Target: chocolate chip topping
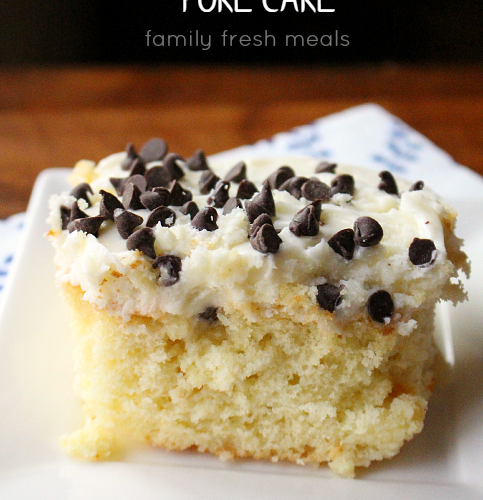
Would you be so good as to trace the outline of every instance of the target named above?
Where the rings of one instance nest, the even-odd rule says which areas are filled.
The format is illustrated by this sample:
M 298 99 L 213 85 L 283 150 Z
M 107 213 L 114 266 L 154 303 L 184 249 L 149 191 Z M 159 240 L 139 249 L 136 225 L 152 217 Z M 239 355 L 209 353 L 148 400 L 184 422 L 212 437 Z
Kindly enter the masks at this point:
M 226 215 L 230 213 L 236 208 L 243 208 L 243 205 L 240 199 L 235 197 L 232 197 L 228 199 L 223 208 L 223 215 Z
M 328 312 L 333 313 L 338 305 L 342 302 L 342 297 L 341 293 L 344 287 L 343 285 L 339 286 L 334 285 L 326 283 L 327 284 L 317 285 L 317 295 L 316 299 L 318 304 L 323 310 L 327 310 Z
M 300 199 L 302 195 L 301 190 L 302 186 L 309 180 L 305 177 L 300 176 L 296 176 L 291 178 L 286 181 L 281 185 L 280 184 L 279 190 L 289 192 L 293 196 L 298 199 Z
M 163 139 L 159 138 L 152 138 L 143 145 L 139 153 L 139 155 L 146 163 L 154 161 L 158 161 L 162 160 L 165 156 L 167 152 L 168 148 L 166 143 Z
M 171 174 L 167 168 L 163 166 L 155 166 L 147 170 L 145 174 L 145 178 L 147 182 L 148 189 L 152 189 L 158 187 L 167 187 L 172 180 Z
M 389 194 L 398 196 L 399 194 L 397 184 L 392 174 L 388 171 L 383 171 L 378 174 L 381 180 L 377 188 Z
M 102 196 L 99 209 L 99 214 L 110 220 L 114 220 L 114 209 L 122 209 L 124 208 L 122 204 L 118 198 L 112 194 L 103 190 L 98 191 Z
M 197 204 L 193 201 L 189 201 L 183 205 L 181 209 L 181 213 L 185 215 L 189 215 L 191 220 L 192 219 L 193 219 L 199 211 L 199 208 Z
M 105 217 L 101 215 L 97 216 L 77 219 L 72 222 L 73 226 L 73 230 L 77 230 L 82 231 L 86 233 L 91 234 L 97 237 L 100 228 L 105 219 Z
M 215 208 L 211 207 L 206 207 L 196 214 L 196 216 L 192 219 L 191 223 L 193 227 L 200 231 L 203 230 L 211 231 L 215 231 L 219 227 L 217 225 L 218 213 Z
M 385 319 L 390 319 L 394 313 L 394 304 L 390 294 L 384 290 L 379 290 L 371 295 L 368 301 L 367 305 L 369 314 L 374 321 L 381 323 L 386 323 Z
M 170 153 L 164 158 L 163 162 L 163 166 L 168 170 L 170 174 L 172 179 L 179 179 L 183 177 L 184 173 L 181 167 L 177 163 L 179 160 L 184 161 L 180 155 L 174 153 Z
M 218 320 L 218 318 L 217 314 L 218 308 L 212 306 L 207 308 L 201 313 L 197 316 L 201 319 L 209 322 L 212 323 Z
M 162 285 L 167 287 L 173 285 L 179 281 L 180 277 L 180 273 L 182 269 L 182 260 L 178 256 L 172 255 L 160 255 L 154 260 L 152 265 L 155 269 L 159 268 L 160 276 L 160 281 Z
M 141 158 L 137 158 L 132 161 L 129 171 L 129 177 L 136 175 L 144 176 L 144 175 L 146 171 L 146 167 L 144 163 Z
M 277 253 L 282 242 L 275 229 L 272 224 L 264 224 L 251 236 L 250 242 L 253 248 L 258 251 L 265 254 L 270 253 Z
M 71 222 L 77 219 L 89 217 L 88 215 L 79 208 L 78 203 L 79 202 L 75 201 L 72 206 L 70 213 L 70 218 L 69 222 Z
M 267 213 L 272 216 L 275 216 L 276 212 L 275 204 L 272 192 L 268 181 L 264 181 L 261 192 L 253 198 L 253 202 L 257 203 L 265 208 Z
M 348 194 L 352 196 L 354 192 L 354 179 L 351 175 L 345 174 L 341 174 L 336 177 L 332 180 L 331 187 L 331 196 L 341 193 L 342 194 Z
M 331 197 L 331 190 L 328 185 L 316 179 L 310 179 L 302 185 L 301 192 L 302 196 L 306 199 L 310 201 L 320 200 L 324 202 L 328 202 Z
M 61 224 L 62 230 L 68 229 L 67 228 L 68 224 L 70 220 L 71 209 L 61 204 L 60 209 Z
M 138 158 L 138 156 L 132 143 L 128 143 L 125 150 L 126 150 L 127 155 L 126 157 L 121 164 L 122 169 L 125 170 L 130 170 L 133 161 Z
M 315 169 L 315 173 L 335 173 L 335 170 L 337 166 L 337 164 L 326 161 L 322 161 L 317 165 Z
M 249 234 L 250 237 L 254 236 L 259 229 L 265 224 L 269 224 L 273 226 L 273 222 L 271 218 L 268 214 L 264 213 L 257 217 L 254 221 L 250 229 Z
M 141 216 L 120 208 L 114 210 L 114 221 L 117 229 L 120 235 L 124 239 L 126 239 L 133 233 L 134 229 L 143 223 L 143 219 Z
M 170 205 L 171 203 L 171 194 L 169 190 L 165 187 L 157 187 L 152 189 L 152 192 L 156 193 L 161 197 L 162 201 L 161 205 L 166 206 Z
M 144 207 L 149 210 L 153 210 L 161 206 L 165 206 L 170 203 L 165 204 L 166 197 L 164 197 L 159 193 L 152 191 L 148 191 L 140 194 L 140 200 Z M 166 190 L 168 194 L 168 201 L 169 199 L 169 191 Z
M 128 250 L 138 250 L 154 260 L 156 257 L 156 253 L 154 247 L 155 238 L 153 230 L 147 227 L 138 230 L 133 233 L 129 237 L 126 242 L 126 246 Z
M 319 226 L 323 225 L 323 224 L 320 220 L 322 212 L 322 200 L 316 200 L 310 203 L 310 205 L 314 207 L 314 215 L 316 219 L 318 222 Z
M 180 183 L 175 180 L 169 185 L 170 197 L 170 204 L 174 206 L 181 206 L 190 201 L 191 201 L 193 196 L 191 191 L 183 188 Z
M 240 183 L 241 181 L 246 179 L 246 163 L 242 161 L 238 163 L 233 167 L 229 171 L 224 178 L 225 181 Z
M 202 172 L 199 181 L 199 185 L 200 193 L 204 195 L 209 194 L 216 184 L 220 179 L 219 177 L 214 174 L 211 170 L 206 170 Z
M 132 209 L 134 210 L 143 209 L 144 207 L 140 200 L 141 191 L 138 186 L 130 182 L 125 185 L 122 197 L 122 203 L 125 209 Z
M 380 224 L 373 218 L 364 216 L 357 219 L 354 223 L 354 240 L 356 244 L 362 247 L 370 247 L 378 244 L 381 240 L 383 236 L 383 230 Z
M 216 184 L 207 201 L 211 205 L 217 208 L 221 208 L 225 205 L 229 198 L 229 194 L 230 182 L 221 180 L 216 183 Z
M 88 193 L 93 194 L 93 192 L 91 186 L 87 183 L 80 183 L 71 190 L 70 195 L 74 197 L 78 200 L 79 199 L 83 199 L 87 202 L 88 206 L 92 206 L 89 198 Z
M 429 265 L 433 263 L 436 257 L 436 253 L 437 251 L 434 242 L 430 239 L 424 239 L 414 238 L 409 248 L 409 258 L 412 264 L 419 266 Z
M 254 222 L 256 218 L 262 214 L 266 214 L 268 213 L 267 209 L 263 206 L 259 204 L 254 201 L 247 200 L 244 205 L 244 208 L 247 214 L 248 219 L 250 223 Z
M 410 187 L 409 191 L 418 191 L 423 189 L 424 187 L 424 182 L 421 180 L 419 180 Z
M 146 222 L 146 227 L 152 228 L 156 226 L 160 222 L 162 227 L 171 227 L 175 224 L 176 218 L 176 214 L 170 207 L 160 206 L 153 210 L 149 216 Z
M 193 154 L 186 162 L 189 169 L 193 171 L 198 171 L 209 170 L 209 166 L 204 152 L 202 149 L 197 149 Z
M 267 180 L 272 190 L 275 189 L 279 189 L 281 185 L 289 179 L 295 177 L 295 172 L 291 167 L 287 166 L 282 166 L 270 175 Z
M 125 184 L 126 185 L 129 183 L 136 185 L 139 189 L 141 193 L 145 192 L 147 189 L 147 184 L 146 180 L 144 176 L 140 174 L 136 174 L 127 178 Z
M 248 180 L 242 180 L 240 184 L 239 185 L 236 197 L 240 199 L 251 199 L 256 192 L 258 192 L 256 185 L 252 182 Z
M 109 180 L 119 196 L 122 196 L 126 182 L 127 178 L 110 178 Z
M 298 212 L 297 213 L 292 220 L 289 225 L 289 230 L 297 236 L 316 236 L 319 231 L 319 225 L 314 213 L 315 210 L 313 205 L 308 205 Z
M 354 230 L 350 229 L 344 229 L 338 232 L 329 239 L 328 243 L 331 248 L 338 254 L 342 256 L 345 260 L 352 260 L 355 248 L 354 235 Z

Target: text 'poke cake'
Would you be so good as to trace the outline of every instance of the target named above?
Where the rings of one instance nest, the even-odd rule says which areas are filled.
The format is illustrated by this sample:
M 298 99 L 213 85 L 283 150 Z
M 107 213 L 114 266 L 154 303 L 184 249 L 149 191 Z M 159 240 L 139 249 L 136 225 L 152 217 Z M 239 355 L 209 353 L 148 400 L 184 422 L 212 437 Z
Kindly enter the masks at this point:
M 329 465 L 338 474 L 353 476 L 356 467 L 396 455 L 403 444 L 421 430 L 433 384 L 432 365 L 434 356 L 433 323 L 435 304 L 440 300 L 463 301 L 465 297 L 457 271 L 468 273 L 468 263 L 454 232 L 456 213 L 421 181 L 411 184 L 389 174 L 302 157 L 208 162 L 200 149 L 188 160 L 168 151 L 163 139 L 151 139 L 138 151 L 132 146 L 99 162 L 79 161 L 71 175 L 73 190 L 50 198 L 49 235 L 55 248 L 56 277 L 73 314 L 75 337 L 76 389 L 83 402 L 85 426 L 61 441 L 69 454 L 88 459 L 104 459 L 133 445 L 146 444 L 173 450 L 191 449 L 215 454 L 224 459 L 239 457 Z

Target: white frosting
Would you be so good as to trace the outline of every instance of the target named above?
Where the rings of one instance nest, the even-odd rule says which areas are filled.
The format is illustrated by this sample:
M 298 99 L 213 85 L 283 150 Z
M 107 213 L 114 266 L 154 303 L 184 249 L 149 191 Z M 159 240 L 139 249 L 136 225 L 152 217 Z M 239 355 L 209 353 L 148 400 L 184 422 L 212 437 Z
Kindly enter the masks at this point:
M 315 298 L 315 285 L 324 283 L 345 284 L 344 299 L 336 311 L 339 318 L 354 318 L 364 307 L 371 293 L 379 289 L 386 289 L 393 297 L 397 313 L 392 320 L 400 319 L 400 334 L 408 334 L 414 327 L 412 320 L 404 321 L 405 313 L 436 294 L 454 272 L 453 265 L 447 261 L 442 220 L 451 218 L 454 214 L 430 189 L 408 192 L 409 183 L 398 178 L 400 197 L 388 194 L 378 189 L 379 179 L 377 172 L 339 165 L 335 173 L 313 174 L 319 160 L 295 157 L 246 160 L 248 178 L 259 186 L 274 170 L 283 165 L 290 165 L 298 175 L 317 178 L 329 185 L 336 174 L 349 173 L 355 177 L 355 196 L 337 195 L 322 206 L 321 225 L 318 236 L 297 238 L 289 229 L 289 224 L 295 214 L 310 202 L 302 198 L 298 200 L 285 191 L 273 190 L 277 214 L 273 222 L 283 242 L 276 254 L 262 254 L 252 247 L 247 236 L 250 225 L 243 209 L 236 209 L 226 216 L 219 208 L 218 229 L 212 232 L 197 230 L 191 226 L 189 216 L 182 215 L 177 208 L 177 222 L 170 228 L 158 226 L 154 228 L 156 254 L 175 254 L 183 260 L 180 279 L 174 286 L 161 286 L 158 272 L 152 268 L 152 260 L 137 251 L 129 251 L 111 220 L 104 223 L 97 238 L 79 231 L 60 231 L 60 205 L 72 206 L 74 199 L 66 194 L 55 196 L 50 199 L 51 215 L 49 220 L 53 229 L 58 280 L 82 287 L 87 301 L 127 319 L 133 314 L 156 316 L 160 312 L 195 316 L 210 306 L 222 307 L 243 302 L 259 302 L 268 306 L 276 301 L 282 286 L 288 283 L 307 285 Z M 368 248 L 356 247 L 353 260 L 347 261 L 333 251 L 327 242 L 339 230 L 352 227 L 359 216 L 370 216 L 380 223 L 385 232 L 381 244 Z M 120 167 L 126 153 L 119 153 L 103 159 L 94 170 L 92 206 L 88 208 L 81 199 L 79 206 L 91 216 L 99 213 L 100 188 L 115 193 L 109 177 L 125 177 L 129 174 Z M 433 239 L 437 250 L 435 262 L 431 266 L 419 267 L 411 264 L 408 257 L 408 249 L 414 237 Z M 201 172 L 193 172 L 185 168 L 186 175 L 180 181 L 183 186 L 191 190 L 200 208 L 206 206 L 207 196 L 199 195 L 198 182 Z M 212 161 L 211 167 L 221 178 L 234 163 Z M 239 184 L 231 183 L 230 195 L 235 196 Z M 137 210 L 146 222 L 150 211 Z M 148 167 L 162 164 L 154 161 Z

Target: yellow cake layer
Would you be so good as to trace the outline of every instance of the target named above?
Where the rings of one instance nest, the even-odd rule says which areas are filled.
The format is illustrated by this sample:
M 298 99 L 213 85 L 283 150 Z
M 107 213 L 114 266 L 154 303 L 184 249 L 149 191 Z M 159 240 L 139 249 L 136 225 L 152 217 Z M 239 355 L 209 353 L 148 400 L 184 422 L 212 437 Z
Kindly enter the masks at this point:
M 412 313 L 418 327 L 407 336 L 398 335 L 393 326 L 376 324 L 365 316 L 343 323 L 333 314 L 323 310 L 317 305 L 310 287 L 292 284 L 283 287 L 278 302 L 268 308 L 262 304 L 226 304 L 215 324 L 197 318 L 163 313 L 157 319 L 134 315 L 127 322 L 85 301 L 81 288 L 64 283 L 63 291 L 73 313 L 76 350 L 77 391 L 84 403 L 85 423 L 83 428 L 63 438 L 63 445 L 70 454 L 87 459 L 101 459 L 123 450 L 128 443 L 146 443 L 174 450 L 194 449 L 211 452 L 223 458 L 250 457 L 275 461 L 284 459 L 300 463 L 328 463 L 335 472 L 348 476 L 354 475 L 354 468 L 395 455 L 406 440 L 421 431 L 432 384 L 431 364 L 434 353 L 432 336 L 434 301 Z

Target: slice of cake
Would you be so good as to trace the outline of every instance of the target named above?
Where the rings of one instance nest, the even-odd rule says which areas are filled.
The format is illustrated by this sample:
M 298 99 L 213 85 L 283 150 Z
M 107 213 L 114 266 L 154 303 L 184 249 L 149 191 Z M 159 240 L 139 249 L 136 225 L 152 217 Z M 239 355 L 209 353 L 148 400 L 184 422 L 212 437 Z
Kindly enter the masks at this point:
M 164 141 L 154 138 L 137 151 L 130 144 L 126 152 L 114 154 L 96 164 L 82 160 L 72 173 L 73 191 L 51 197 L 50 234 L 56 253 L 57 278 L 74 316 L 76 389 L 84 404 L 85 426 L 61 441 L 70 455 L 101 460 L 134 444 L 144 443 L 173 450 L 193 449 L 227 458 L 242 457 L 320 464 L 326 462 L 339 474 L 353 477 L 355 467 L 396 455 L 405 441 L 421 431 L 433 382 L 431 368 L 434 356 L 433 323 L 435 304 L 440 300 L 460 301 L 465 299 L 457 270 L 469 271 L 466 257 L 454 232 L 456 213 L 420 181 L 412 185 L 385 172 L 381 173 L 304 158 L 266 159 L 209 163 L 200 149 L 188 160 L 167 151 Z

